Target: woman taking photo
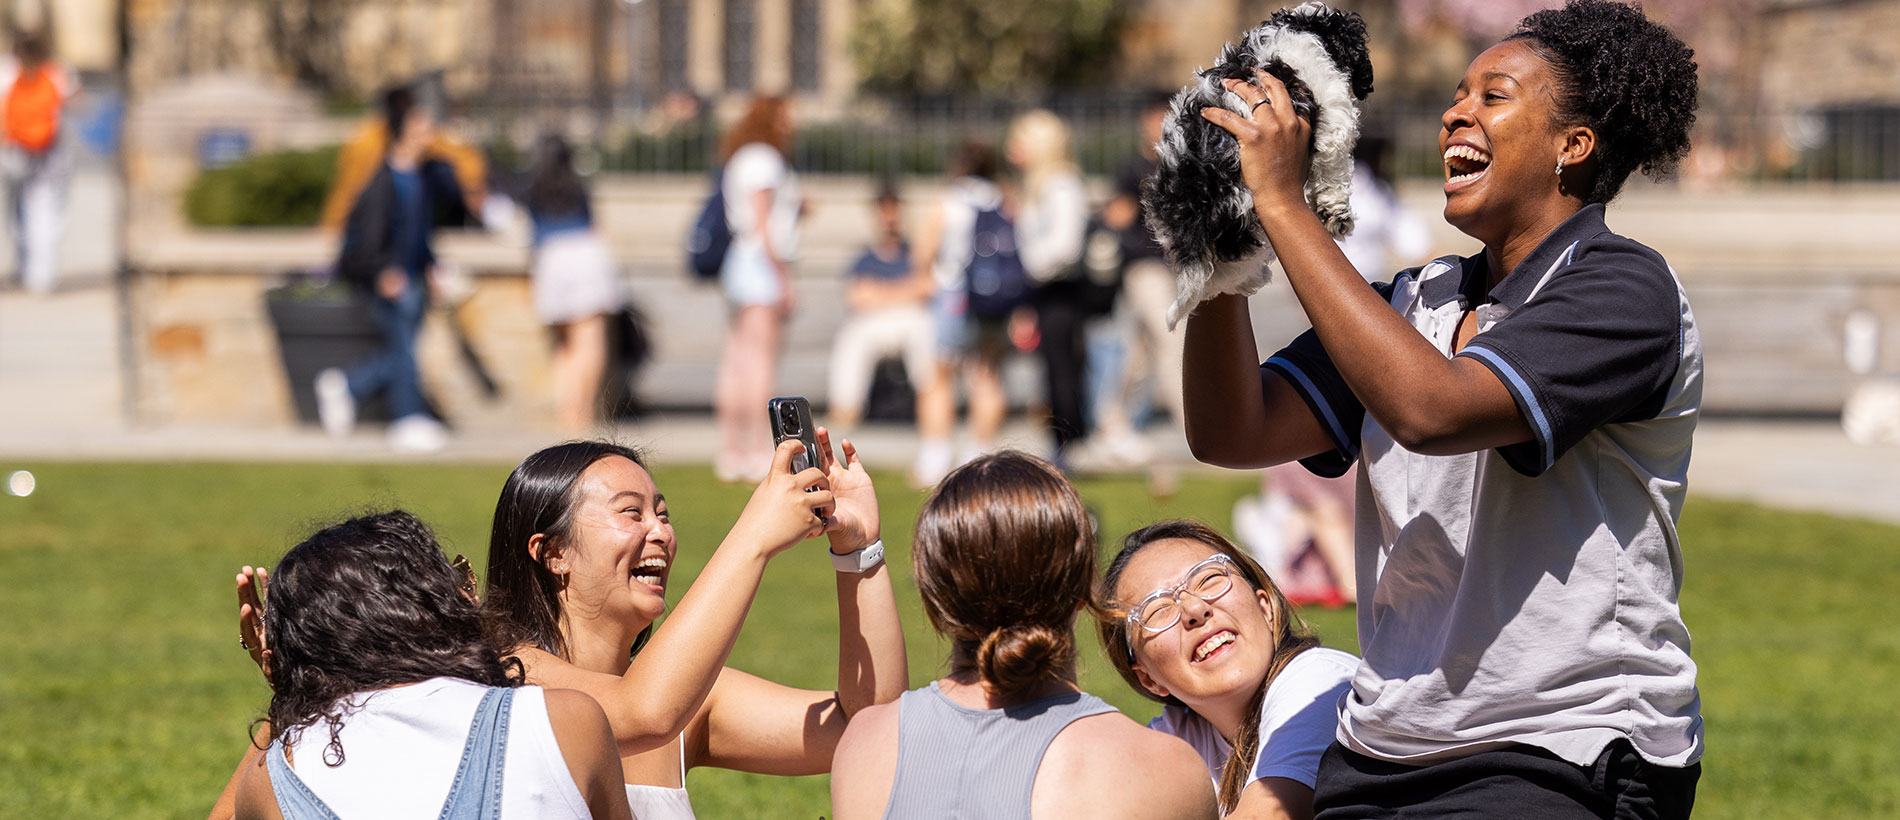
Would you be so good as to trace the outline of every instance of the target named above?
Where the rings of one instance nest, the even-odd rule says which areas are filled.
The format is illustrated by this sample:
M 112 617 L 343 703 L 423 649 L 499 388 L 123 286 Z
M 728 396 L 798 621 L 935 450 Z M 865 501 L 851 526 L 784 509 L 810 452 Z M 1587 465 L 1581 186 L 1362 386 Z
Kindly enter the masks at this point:
M 1224 817 L 1253 819 L 1313 817 L 1313 790 L 1322 753 L 1334 740 L 1340 700 L 1359 661 L 1351 654 L 1319 647 L 1319 641 L 1256 561 L 1217 532 L 1198 522 L 1179 520 L 1156 523 L 1130 534 L 1106 570 L 1098 593 L 1097 624 L 1104 651 L 1131 688 L 1167 706 L 1149 727 L 1183 739 L 1199 753 L 1216 783 Z
M 1076 685 L 1074 618 L 1087 605 L 1096 545 L 1093 524 L 1074 489 L 1048 462 L 1008 450 L 978 458 L 948 474 L 926 501 L 915 530 L 913 569 L 930 623 L 952 643 L 948 675 L 889 704 L 869 708 L 855 717 L 838 747 L 832 778 L 833 816 L 839 820 L 962 818 L 1213 818 L 1215 805 L 1205 769 L 1184 742 L 1143 729 Z
M 1369 289 L 1310 211 L 1300 189 L 1310 125 L 1293 114 L 1283 85 L 1271 77 L 1228 87 L 1252 108 L 1251 118 L 1208 108 L 1202 115 L 1234 134 L 1258 216 L 1314 329 L 1258 365 L 1244 298 L 1223 295 L 1200 305 L 1186 329 L 1187 436 L 1200 459 L 1235 468 L 1297 460 L 1324 476 L 1360 463 L 1357 540 L 1361 666 L 1343 706 L 1339 740 L 1323 758 L 1315 800 L 1319 817 L 1391 817 L 1401 805 L 1422 815 L 1686 818 L 1692 805 L 1703 745 L 1696 668 L 1676 599 L 1684 576 L 1677 528 L 1702 386 L 1699 338 L 1680 283 L 1657 252 L 1606 228 L 1604 209 L 1633 171 L 1668 172 L 1688 150 L 1698 82 L 1691 51 L 1637 8 L 1603 0 L 1574 0 L 1560 10 L 1538 12 L 1472 62 L 1441 119 L 1446 221 L 1483 244 L 1476 255 L 1441 259 Z
M 271 646 L 262 663 L 273 692 L 262 733 L 268 749 L 247 756 L 212 816 L 249 818 L 393 817 L 630 818 L 610 728 L 599 706 L 582 693 L 521 685 L 521 666 L 484 635 L 477 604 L 459 588 L 463 577 L 447 562 L 427 525 L 404 511 L 357 518 L 319 531 L 289 551 L 278 564 L 264 628 Z
M 789 102 L 780 96 L 757 97 L 742 118 L 729 131 L 720 147 L 722 191 L 733 239 L 719 275 L 729 312 L 729 328 L 715 387 L 715 407 L 722 445 L 714 467 L 721 481 L 757 483 L 771 456 L 760 443 L 759 414 L 775 392 L 773 388 L 784 329 L 796 302 L 790 270 L 798 249 L 800 220 L 804 205 L 797 177 L 790 167 L 789 153 L 794 133 Z
M 677 550 L 670 508 L 635 450 L 601 442 L 575 442 L 548 448 L 529 456 L 511 474 L 496 505 L 483 606 L 489 631 L 525 665 L 528 683 L 576 689 L 591 695 L 605 711 L 618 746 L 627 799 L 637 817 L 664 820 L 693 817 L 685 788 L 685 770 L 703 765 L 778 776 L 826 773 L 847 719 L 866 707 L 895 699 L 906 687 L 906 660 L 889 574 L 883 565 L 875 491 L 850 441 L 843 441 L 844 465 L 828 457 L 829 431 L 817 429 L 821 468 L 790 473 L 791 458 L 802 445 L 792 440 L 778 447 L 771 471 L 728 534 L 663 624 L 654 625 L 667 610 L 665 592 Z M 839 600 L 839 687 L 834 691 L 796 690 L 724 666 L 762 579 L 768 560 L 820 532 L 829 532 Z M 257 583 L 240 577 L 241 623 L 255 611 Z
M 865 707 L 894 699 L 905 687 L 906 662 L 889 573 L 882 564 L 875 493 L 848 439 L 844 466 L 820 454 L 830 480 L 816 467 L 794 475 L 788 467 L 799 443 L 785 442 L 739 520 L 662 625 L 666 587 L 677 549 L 668 503 L 633 450 L 597 442 L 562 444 L 529 456 L 511 475 L 496 506 L 484 604 L 492 628 L 526 665 L 528 681 L 586 691 L 604 707 L 620 747 L 628 800 L 641 818 L 691 818 L 684 782 L 685 770 L 702 765 L 776 775 L 824 774 L 848 718 Z M 724 666 L 770 559 L 819 532 L 830 530 L 840 617 L 838 689 L 820 692 L 786 687 Z M 819 429 L 820 451 L 830 450 L 829 434 Z M 818 520 L 815 509 L 826 509 L 831 518 Z

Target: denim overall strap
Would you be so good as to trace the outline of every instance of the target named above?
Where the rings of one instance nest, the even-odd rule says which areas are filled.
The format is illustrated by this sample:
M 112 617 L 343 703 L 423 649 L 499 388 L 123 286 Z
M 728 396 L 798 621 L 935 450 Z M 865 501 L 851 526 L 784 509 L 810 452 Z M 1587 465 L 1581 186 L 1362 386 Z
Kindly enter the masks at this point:
M 462 758 L 439 820 L 499 820 L 501 814 L 503 775 L 512 701 L 516 690 L 512 688 L 491 688 L 484 696 L 475 713 Z
M 296 774 L 285 757 L 283 736 L 272 742 L 266 754 L 272 789 L 284 820 L 337 820 L 336 816 L 303 782 Z

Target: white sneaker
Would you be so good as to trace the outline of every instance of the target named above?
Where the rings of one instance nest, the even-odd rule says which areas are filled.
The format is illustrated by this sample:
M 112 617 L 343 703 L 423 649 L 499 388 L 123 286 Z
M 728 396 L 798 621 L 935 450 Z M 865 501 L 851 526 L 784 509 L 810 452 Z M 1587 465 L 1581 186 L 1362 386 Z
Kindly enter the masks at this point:
M 448 436 L 446 428 L 441 422 L 425 414 L 418 413 L 405 416 L 392 422 L 388 429 L 387 436 L 390 447 L 396 452 L 422 454 L 439 452 L 446 447 Z
M 356 404 L 350 392 L 346 376 L 340 368 L 328 368 L 319 373 L 314 382 L 318 415 L 321 427 L 334 438 L 342 438 L 348 435 L 353 428 L 356 414 Z

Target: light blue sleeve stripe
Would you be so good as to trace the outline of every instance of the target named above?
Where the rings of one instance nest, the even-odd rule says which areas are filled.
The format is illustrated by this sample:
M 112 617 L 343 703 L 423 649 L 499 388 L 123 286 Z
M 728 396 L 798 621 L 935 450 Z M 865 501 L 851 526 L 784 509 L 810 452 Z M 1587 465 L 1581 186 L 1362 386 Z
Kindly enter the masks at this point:
M 1542 455 L 1542 466 L 1547 468 L 1554 463 L 1554 443 L 1551 425 L 1535 395 L 1525 379 L 1499 354 L 1474 344 L 1469 344 L 1460 352 L 1482 359 L 1504 375 L 1512 391 L 1521 399 L 1531 418 L 1533 431 L 1537 435 Z
M 1291 361 L 1281 356 L 1273 356 L 1267 362 L 1279 367 L 1292 375 L 1304 393 L 1320 408 L 1322 419 L 1327 425 L 1336 444 L 1340 451 L 1356 458 L 1357 454 L 1350 438 L 1346 436 L 1343 426 L 1323 394 L 1301 369 Z

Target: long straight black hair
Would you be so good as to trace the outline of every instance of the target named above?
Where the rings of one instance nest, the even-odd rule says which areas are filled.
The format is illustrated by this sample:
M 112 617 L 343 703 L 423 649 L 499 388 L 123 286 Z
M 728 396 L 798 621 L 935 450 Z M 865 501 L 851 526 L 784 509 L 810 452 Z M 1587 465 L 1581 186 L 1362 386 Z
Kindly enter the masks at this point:
M 634 448 L 602 441 L 576 441 L 545 448 L 524 459 L 509 476 L 498 499 L 492 524 L 483 609 L 489 633 L 507 647 L 532 646 L 566 659 L 569 647 L 560 630 L 562 580 L 546 566 L 547 549 L 538 558 L 529 552 L 529 540 L 540 533 L 547 543 L 562 544 L 571 534 L 581 475 L 593 464 L 605 458 L 622 457 L 646 469 L 644 455 Z M 642 631 L 630 651 L 637 651 L 651 635 L 652 626 Z

